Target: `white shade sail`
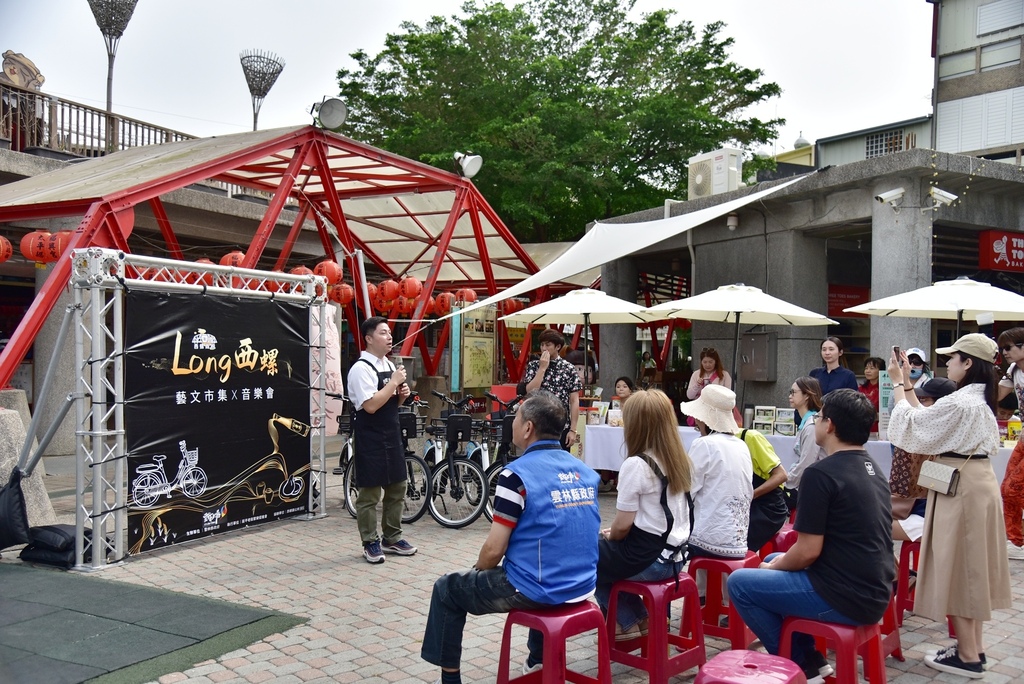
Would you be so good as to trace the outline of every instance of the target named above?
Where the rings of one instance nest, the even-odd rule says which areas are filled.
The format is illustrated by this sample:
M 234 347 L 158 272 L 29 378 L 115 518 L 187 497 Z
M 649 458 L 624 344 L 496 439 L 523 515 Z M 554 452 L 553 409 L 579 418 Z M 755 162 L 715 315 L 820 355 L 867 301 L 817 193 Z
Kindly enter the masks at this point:
M 576 274 L 618 259 L 683 233 L 707 222 L 736 210 L 748 204 L 765 198 L 804 179 L 804 175 L 760 191 L 700 210 L 661 220 L 633 223 L 598 223 L 573 247 L 568 250 L 543 269 L 501 292 L 437 320 L 441 320 L 535 290 L 553 282 L 565 280 Z

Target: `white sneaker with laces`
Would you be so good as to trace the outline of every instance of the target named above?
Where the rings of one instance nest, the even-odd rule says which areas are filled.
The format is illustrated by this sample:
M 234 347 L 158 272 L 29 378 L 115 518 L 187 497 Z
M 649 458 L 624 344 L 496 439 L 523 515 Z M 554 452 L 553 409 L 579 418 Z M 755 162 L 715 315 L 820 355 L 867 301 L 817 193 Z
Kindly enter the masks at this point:
M 540 671 L 542 668 L 542 663 L 538 663 L 532 666 L 529 665 L 529 658 L 527 657 L 524 661 L 522 665 L 522 674 L 526 675 L 530 673 Z
M 1017 546 L 1007 539 L 1006 547 L 1007 549 L 1007 555 L 1009 560 L 1024 560 L 1024 547 Z

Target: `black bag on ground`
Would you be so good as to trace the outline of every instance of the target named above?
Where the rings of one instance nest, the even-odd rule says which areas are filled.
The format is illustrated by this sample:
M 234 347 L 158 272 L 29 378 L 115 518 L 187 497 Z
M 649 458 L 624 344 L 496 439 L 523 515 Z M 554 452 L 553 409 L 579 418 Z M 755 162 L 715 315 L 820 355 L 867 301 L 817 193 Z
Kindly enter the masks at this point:
M 0 490 L 0 550 L 29 542 L 29 525 L 25 498 L 21 486 L 22 474 L 19 468 L 15 467 L 12 471 L 8 484 Z
M 75 565 L 75 535 L 76 529 L 74 525 L 56 524 L 37 527 L 32 527 L 29 531 L 30 543 L 21 551 L 19 558 L 24 561 L 54 566 L 69 569 Z M 91 540 L 91 530 L 85 529 L 86 551 Z

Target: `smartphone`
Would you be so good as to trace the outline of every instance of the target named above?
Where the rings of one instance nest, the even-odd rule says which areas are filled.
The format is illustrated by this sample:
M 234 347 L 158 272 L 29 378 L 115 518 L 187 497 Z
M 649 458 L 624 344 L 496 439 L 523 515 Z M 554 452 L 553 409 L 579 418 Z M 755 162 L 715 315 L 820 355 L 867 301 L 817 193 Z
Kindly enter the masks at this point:
M 897 361 L 899 366 L 903 368 L 903 362 L 900 357 L 901 351 L 900 346 L 893 346 L 893 352 Z

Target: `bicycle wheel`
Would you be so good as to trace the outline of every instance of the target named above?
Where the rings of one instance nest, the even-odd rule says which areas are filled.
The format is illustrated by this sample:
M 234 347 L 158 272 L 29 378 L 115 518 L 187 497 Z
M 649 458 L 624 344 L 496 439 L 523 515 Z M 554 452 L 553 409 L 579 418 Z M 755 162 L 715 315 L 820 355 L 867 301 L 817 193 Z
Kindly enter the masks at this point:
M 484 509 L 484 515 L 490 523 L 493 519 L 494 499 L 499 476 L 506 466 L 499 461 L 492 464 L 488 469 L 486 473 L 486 479 L 488 486 L 488 491 L 487 502 Z
M 428 494 L 431 490 L 431 473 L 425 461 L 414 454 L 407 452 L 405 456 L 406 463 L 407 485 L 402 518 L 403 524 L 411 524 L 420 519 L 426 512 L 429 498 Z
M 344 504 L 346 509 L 354 519 L 356 516 L 356 500 L 358 496 L 358 489 L 355 485 L 355 463 L 354 458 L 348 460 L 343 477 L 343 482 Z
M 457 529 L 470 525 L 483 514 L 487 501 L 487 484 L 484 473 L 478 464 L 463 458 L 453 459 L 454 473 L 450 471 L 450 463 L 446 460 L 441 463 L 433 473 L 432 495 L 429 501 L 429 511 L 436 521 L 446 528 Z

